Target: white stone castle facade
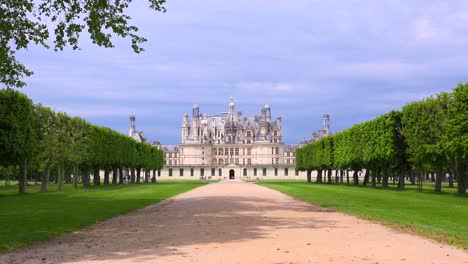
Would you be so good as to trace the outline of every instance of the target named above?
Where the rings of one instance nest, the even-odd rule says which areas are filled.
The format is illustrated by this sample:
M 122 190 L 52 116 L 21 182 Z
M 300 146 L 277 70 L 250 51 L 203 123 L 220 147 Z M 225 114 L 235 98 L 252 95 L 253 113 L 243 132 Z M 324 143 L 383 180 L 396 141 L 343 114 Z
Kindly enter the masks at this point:
M 282 121 L 281 116 L 273 120 L 269 104 L 263 107 L 259 116 L 249 117 L 243 117 L 242 112 L 235 112 L 235 103 L 231 96 L 228 112 L 222 112 L 217 115 L 202 114 L 198 105 L 193 105 L 191 120 L 187 113 L 183 117 L 181 128 L 181 144 L 174 146 L 160 146 L 158 142 L 153 143 L 164 149 L 164 168 L 158 174 L 158 178 L 167 179 L 198 179 L 202 177 L 210 179 L 254 179 L 258 177 L 262 179 L 306 179 L 306 172 L 295 171 L 295 150 L 300 145 L 287 145 L 282 142 Z M 132 114 L 130 118 L 130 128 L 129 135 L 139 141 L 140 138 L 144 139 L 141 132 L 135 131 L 135 118 Z M 320 132 L 320 136 L 330 135 L 327 115 L 324 119 L 324 127 Z M 312 140 L 318 136 L 313 136 Z

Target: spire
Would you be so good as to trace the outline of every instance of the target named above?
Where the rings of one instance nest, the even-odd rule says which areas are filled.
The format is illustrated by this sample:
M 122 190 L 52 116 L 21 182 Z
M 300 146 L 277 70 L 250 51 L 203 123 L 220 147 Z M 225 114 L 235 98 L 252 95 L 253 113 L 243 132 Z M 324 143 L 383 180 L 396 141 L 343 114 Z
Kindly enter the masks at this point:
M 129 117 L 129 136 L 133 136 L 133 134 L 136 130 L 135 125 L 135 121 L 136 119 L 134 114 L 132 111 L 132 113 Z
M 228 120 L 232 122 L 234 121 L 234 112 L 235 106 L 233 97 L 231 95 L 230 100 L 229 107 L 229 111 Z
M 330 133 L 330 126 L 329 121 L 330 117 L 329 114 L 324 114 L 323 119 L 323 130 L 326 131 L 327 135 Z

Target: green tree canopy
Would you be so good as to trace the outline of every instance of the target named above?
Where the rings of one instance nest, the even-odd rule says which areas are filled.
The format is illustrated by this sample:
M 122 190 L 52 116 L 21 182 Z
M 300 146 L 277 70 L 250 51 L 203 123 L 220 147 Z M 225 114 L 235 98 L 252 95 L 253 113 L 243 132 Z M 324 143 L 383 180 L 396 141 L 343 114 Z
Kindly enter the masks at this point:
M 101 0 L 83 0 L 79 1 L 59 0 L 2 0 L 0 4 L 0 82 L 7 87 L 21 87 L 25 85 L 23 78 L 32 74 L 23 64 L 16 59 L 16 51 L 27 49 L 32 43 L 48 48 L 53 45 L 55 51 L 62 50 L 68 45 L 75 49 L 79 49 L 79 40 L 83 31 L 86 30 L 94 44 L 104 47 L 113 47 L 112 34 L 125 38 L 130 38 L 133 51 L 139 54 L 143 49 L 140 44 L 148 40 L 137 34 L 139 28 L 129 23 L 131 18 L 127 13 L 129 7 L 133 0 L 119 0 L 115 1 Z M 167 0 L 147 0 L 150 9 L 165 12 L 164 4 Z M 51 37 L 53 44 L 48 44 Z

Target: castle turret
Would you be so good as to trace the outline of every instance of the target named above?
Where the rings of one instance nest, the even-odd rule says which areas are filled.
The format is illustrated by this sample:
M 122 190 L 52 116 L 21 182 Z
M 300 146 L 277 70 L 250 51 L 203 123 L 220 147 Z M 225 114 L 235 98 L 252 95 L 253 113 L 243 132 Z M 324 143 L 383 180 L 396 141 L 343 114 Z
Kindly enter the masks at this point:
M 181 134 L 182 141 L 184 144 L 187 140 L 189 135 L 189 127 L 188 114 L 184 114 L 183 118 L 182 127 L 182 132 L 181 130 L 182 136 Z
M 136 131 L 135 125 L 135 121 L 136 119 L 134 114 L 132 113 L 129 118 L 129 129 L 128 136 L 132 137 Z

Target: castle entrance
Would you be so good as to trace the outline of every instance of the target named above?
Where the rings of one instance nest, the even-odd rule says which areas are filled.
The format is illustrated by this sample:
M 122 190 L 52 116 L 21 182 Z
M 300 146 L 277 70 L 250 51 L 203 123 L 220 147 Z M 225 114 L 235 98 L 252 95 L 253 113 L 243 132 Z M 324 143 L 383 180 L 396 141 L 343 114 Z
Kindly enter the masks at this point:
M 235 179 L 235 172 L 232 168 L 229 172 L 229 179 L 231 180 Z

